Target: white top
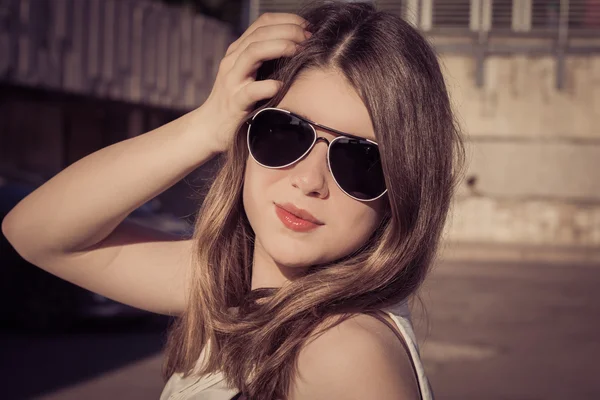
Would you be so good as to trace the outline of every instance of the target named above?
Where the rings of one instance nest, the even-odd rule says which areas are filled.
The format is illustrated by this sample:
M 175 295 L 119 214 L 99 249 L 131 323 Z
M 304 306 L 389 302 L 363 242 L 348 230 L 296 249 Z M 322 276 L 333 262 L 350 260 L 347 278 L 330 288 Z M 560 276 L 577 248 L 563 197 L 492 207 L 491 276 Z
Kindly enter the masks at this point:
M 183 379 L 181 373 L 177 373 L 172 375 L 165 386 L 159 400 L 229 400 L 236 395 L 239 391 L 235 388 L 228 387 L 225 382 L 224 377 L 221 373 L 211 374 L 202 377 L 194 376 L 189 376 Z M 422 400 L 434 400 L 433 394 L 427 378 L 421 361 L 418 347 L 410 318 L 410 312 L 407 302 L 402 302 L 395 306 L 382 309 L 382 311 L 386 312 L 395 323 L 403 337 L 407 345 L 416 372 Z

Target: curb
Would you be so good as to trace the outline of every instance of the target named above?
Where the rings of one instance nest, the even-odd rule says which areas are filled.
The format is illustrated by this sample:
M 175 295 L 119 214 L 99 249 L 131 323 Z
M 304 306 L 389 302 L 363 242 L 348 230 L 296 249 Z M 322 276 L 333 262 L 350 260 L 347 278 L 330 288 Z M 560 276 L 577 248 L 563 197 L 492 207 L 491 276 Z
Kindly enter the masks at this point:
M 441 245 L 438 256 L 438 261 L 445 262 L 493 262 L 546 264 L 553 265 L 573 265 L 600 266 L 600 248 L 596 247 L 570 246 L 526 245 L 498 243 L 481 243 L 447 242 Z

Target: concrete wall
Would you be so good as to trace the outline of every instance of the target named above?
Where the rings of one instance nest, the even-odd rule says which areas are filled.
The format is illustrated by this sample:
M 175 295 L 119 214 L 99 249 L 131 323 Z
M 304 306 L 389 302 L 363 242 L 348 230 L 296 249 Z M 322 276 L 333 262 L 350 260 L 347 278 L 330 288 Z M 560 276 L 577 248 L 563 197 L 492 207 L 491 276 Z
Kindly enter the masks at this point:
M 193 14 L 190 10 L 165 6 L 161 3 L 144 0 L 0 0 L 0 81 L 16 85 L 42 88 L 69 93 L 175 109 L 189 109 L 202 104 L 212 87 L 220 61 L 234 37 L 232 29 L 222 22 L 200 15 Z
M 483 87 L 475 86 L 475 62 L 472 57 L 446 54 L 441 56 L 455 108 L 467 139 L 468 170 L 454 205 L 453 216 L 447 227 L 447 238 L 451 241 L 600 248 L 600 55 L 569 56 L 566 62 L 565 87 L 559 91 L 555 86 L 555 60 L 549 56 L 529 56 L 523 55 L 490 57 L 486 60 Z
M 447 228 L 447 237 L 450 241 L 600 247 L 600 55 L 568 56 L 563 90 L 555 88 L 555 62 L 553 57 L 520 55 L 488 58 L 485 65 L 483 88 L 476 86 L 476 62 L 472 56 L 443 54 L 442 59 L 454 105 L 468 139 L 469 168 L 467 174 L 470 184 L 462 186 L 454 206 L 453 216 Z M 1 0 L 0 5 L 0 81 L 15 85 L 36 87 L 89 96 L 186 110 L 201 103 L 212 86 L 218 63 L 232 38 L 232 31 L 219 22 L 181 10 L 142 0 Z M 48 163 L 53 170 L 70 162 L 69 157 L 59 157 L 57 152 Z M 2 146 L 14 150 L 5 139 Z M 7 121 L 2 126 L 4 133 L 8 128 Z M 39 161 L 36 155 L 29 164 Z

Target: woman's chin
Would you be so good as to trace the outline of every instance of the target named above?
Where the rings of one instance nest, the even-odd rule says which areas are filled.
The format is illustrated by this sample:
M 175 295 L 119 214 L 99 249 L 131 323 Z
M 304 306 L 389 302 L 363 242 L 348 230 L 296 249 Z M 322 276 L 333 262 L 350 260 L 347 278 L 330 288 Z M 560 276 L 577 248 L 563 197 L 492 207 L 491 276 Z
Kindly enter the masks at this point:
M 316 259 L 305 256 L 307 255 L 293 254 L 273 254 L 272 257 L 275 262 L 280 268 L 295 269 L 305 269 L 317 263 Z
M 265 240 L 260 240 L 266 258 L 270 259 L 279 265 L 291 268 L 300 268 L 308 266 L 314 263 L 319 257 L 318 251 L 314 243 L 306 243 L 285 237 L 276 237 L 271 236 Z

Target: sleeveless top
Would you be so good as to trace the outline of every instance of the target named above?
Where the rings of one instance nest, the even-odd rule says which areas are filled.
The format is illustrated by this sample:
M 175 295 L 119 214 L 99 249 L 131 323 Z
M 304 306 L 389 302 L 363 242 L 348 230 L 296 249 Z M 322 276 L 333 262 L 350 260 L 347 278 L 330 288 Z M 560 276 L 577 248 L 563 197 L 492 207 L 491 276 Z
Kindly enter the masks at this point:
M 193 375 L 183 378 L 181 372 L 171 375 L 163 390 L 159 400 L 229 400 L 238 398 L 239 390 L 226 385 L 224 377 L 221 373 L 215 373 L 199 377 Z M 403 344 L 410 356 L 420 392 L 422 400 L 434 400 L 433 394 L 424 370 L 414 332 L 412 326 L 408 304 L 405 301 L 394 306 L 381 309 L 393 320 L 397 328 L 390 327 L 395 333 L 400 332 Z M 373 315 L 388 325 L 388 321 L 382 317 Z

